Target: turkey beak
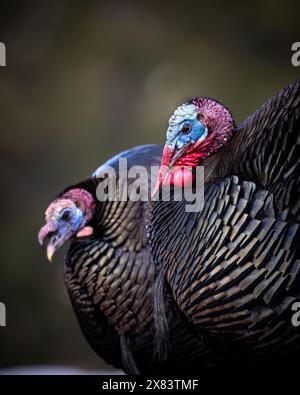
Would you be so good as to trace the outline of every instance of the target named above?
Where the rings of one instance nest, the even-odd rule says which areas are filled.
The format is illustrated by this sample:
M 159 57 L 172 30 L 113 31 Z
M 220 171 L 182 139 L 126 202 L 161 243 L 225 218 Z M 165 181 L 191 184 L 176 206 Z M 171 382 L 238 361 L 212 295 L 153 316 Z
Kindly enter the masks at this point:
M 190 147 L 191 143 L 190 142 L 186 144 L 179 148 L 176 145 L 175 148 L 171 148 L 168 144 L 165 145 L 162 156 L 162 159 L 158 176 L 154 190 L 152 194 L 152 198 L 156 195 L 159 190 L 160 186 L 164 184 L 166 179 L 168 175 L 171 171 L 177 160 L 185 154 L 189 147 Z
M 180 149 L 175 149 L 170 163 L 169 166 L 170 169 L 174 166 L 177 160 L 184 155 L 187 150 L 189 145 L 185 145 Z
M 55 251 L 56 249 L 52 243 L 51 245 L 50 241 L 47 247 L 47 259 L 48 259 L 50 263 L 52 263 L 52 259 Z
M 38 240 L 41 246 L 43 246 L 45 239 L 47 238 L 49 239 L 47 247 L 47 257 L 50 262 L 52 262 L 52 260 L 54 253 L 59 246 L 58 243 L 59 237 L 58 239 L 57 232 L 57 226 L 55 222 L 50 220 L 50 221 L 45 224 L 40 230 L 38 236 Z
M 163 184 L 166 177 L 168 173 L 174 150 L 167 144 L 166 144 L 163 151 L 161 163 L 159 171 L 154 190 L 153 189 L 152 197 L 154 197 L 158 192 L 161 185 Z

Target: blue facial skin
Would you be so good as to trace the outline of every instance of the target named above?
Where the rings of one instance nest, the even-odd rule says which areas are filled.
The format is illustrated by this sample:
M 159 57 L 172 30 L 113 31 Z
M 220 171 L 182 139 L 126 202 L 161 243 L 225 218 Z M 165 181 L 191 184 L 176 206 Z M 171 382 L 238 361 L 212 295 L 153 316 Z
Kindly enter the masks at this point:
M 176 143 L 175 145 L 176 149 L 180 150 L 181 149 L 185 146 L 189 144 L 193 144 L 200 139 L 204 140 L 208 134 L 208 130 L 206 126 L 201 122 L 196 119 L 192 120 L 186 120 L 182 122 L 179 126 L 179 137 L 177 137 Z M 183 133 L 181 130 L 186 127 L 190 127 L 190 131 L 187 133 Z
M 59 217 L 56 220 L 58 226 L 58 230 L 57 233 L 59 237 L 62 236 L 66 235 L 68 233 L 76 233 L 81 227 L 84 221 L 83 211 L 78 208 L 75 209 L 67 208 L 61 212 Z

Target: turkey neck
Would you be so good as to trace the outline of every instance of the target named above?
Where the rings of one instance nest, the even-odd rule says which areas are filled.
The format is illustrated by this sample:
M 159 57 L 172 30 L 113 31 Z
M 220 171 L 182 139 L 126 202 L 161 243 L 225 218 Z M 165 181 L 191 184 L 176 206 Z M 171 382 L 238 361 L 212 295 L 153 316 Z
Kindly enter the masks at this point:
M 78 281 L 94 304 L 98 306 L 107 319 L 109 324 L 114 325 L 118 333 L 133 332 L 138 332 L 144 329 L 152 320 L 152 309 L 151 300 L 152 284 L 155 273 L 154 266 L 150 261 L 149 251 L 146 245 L 146 230 L 142 219 L 146 214 L 146 205 L 141 202 L 97 202 L 97 210 L 91 224 L 94 229 L 93 237 L 78 238 L 73 240 L 66 258 L 66 270 L 71 270 L 72 274 Z M 94 187 L 96 181 L 92 180 Z

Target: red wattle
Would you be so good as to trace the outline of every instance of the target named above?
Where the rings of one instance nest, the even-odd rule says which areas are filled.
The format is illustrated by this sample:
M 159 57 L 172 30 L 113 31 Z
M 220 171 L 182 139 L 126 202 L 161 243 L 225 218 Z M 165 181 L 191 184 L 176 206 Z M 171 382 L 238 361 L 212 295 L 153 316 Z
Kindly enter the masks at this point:
M 173 185 L 176 187 L 189 187 L 192 185 L 193 181 L 193 177 L 192 170 L 191 168 L 183 167 L 175 167 L 170 174 L 168 172 L 163 182 L 164 185 Z

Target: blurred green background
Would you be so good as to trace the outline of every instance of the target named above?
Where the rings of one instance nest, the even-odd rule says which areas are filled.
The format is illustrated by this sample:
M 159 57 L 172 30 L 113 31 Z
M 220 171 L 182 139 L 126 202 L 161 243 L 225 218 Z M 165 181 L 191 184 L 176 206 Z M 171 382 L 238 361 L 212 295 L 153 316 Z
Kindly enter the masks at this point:
M 192 95 L 206 95 L 218 99 L 231 109 L 238 123 L 267 99 L 292 80 L 299 77 L 300 69 L 291 65 L 291 43 L 300 40 L 300 2 L 288 1 L 279 3 L 258 1 L 229 3 L 190 1 L 141 2 L 137 1 L 61 1 L 0 2 L 0 40 L 7 46 L 7 67 L 0 67 L 0 107 L 1 111 L 0 154 L 2 181 L 1 227 L 0 300 L 7 306 L 7 327 L 0 329 L 0 367 L 49 364 L 101 368 L 106 366 L 91 350 L 81 334 L 67 296 L 63 279 L 63 251 L 57 254 L 54 264 L 48 264 L 44 253 L 39 247 L 36 238 L 46 206 L 54 195 L 68 185 L 84 178 L 105 160 L 114 154 L 135 145 L 164 141 L 167 119 L 178 104 Z

